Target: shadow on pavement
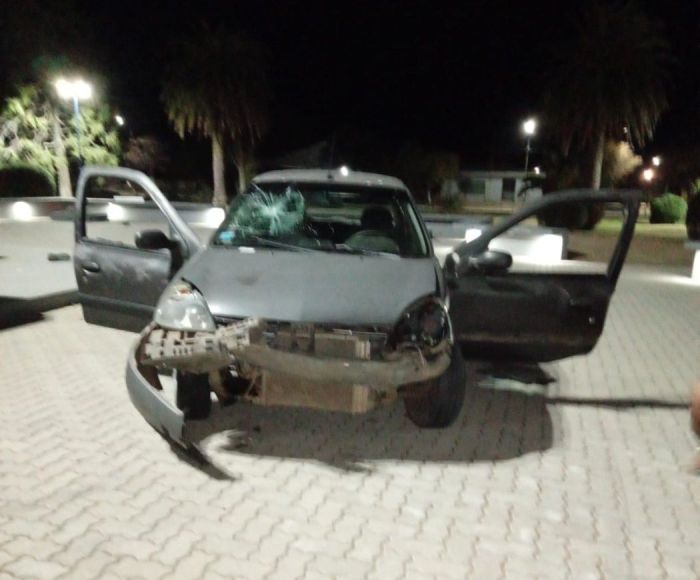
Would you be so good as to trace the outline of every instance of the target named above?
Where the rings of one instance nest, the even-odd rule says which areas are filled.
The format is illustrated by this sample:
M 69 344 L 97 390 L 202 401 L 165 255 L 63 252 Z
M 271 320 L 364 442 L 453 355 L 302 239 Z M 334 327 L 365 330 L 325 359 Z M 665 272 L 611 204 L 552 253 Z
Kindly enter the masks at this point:
M 547 384 L 556 379 L 538 366 L 482 366 L 477 385 L 468 388 L 463 411 L 454 425 L 442 430 L 422 430 L 414 426 L 405 416 L 401 400 L 364 415 L 353 415 L 302 408 L 268 407 L 239 403 L 225 407 L 215 404 L 210 420 L 187 422 L 189 440 L 196 446 L 194 455 L 173 448 L 180 458 L 216 479 L 237 479 L 215 464 L 219 453 L 315 461 L 345 472 L 372 472 L 375 462 L 390 461 L 470 463 L 485 461 L 503 461 L 546 450 L 553 446 L 556 432 L 558 439 L 562 436 L 557 406 L 597 406 L 621 410 L 640 407 L 686 409 L 689 403 L 640 398 L 577 398 L 562 396 L 547 396 Z
M 0 296 L 0 330 L 14 327 L 29 323 L 40 321 L 44 319 L 43 312 L 54 309 L 64 307 L 76 302 L 78 297 L 77 290 L 68 290 L 51 293 L 31 299 L 6 296 Z
M 232 475 L 212 462 L 201 450 L 198 446 L 192 446 L 185 449 L 177 443 L 165 437 L 164 437 L 170 446 L 171 450 L 179 460 L 190 465 L 198 469 L 213 479 L 220 480 L 236 481 L 238 478 Z
M 32 301 L 16 298 L 0 296 L 0 330 L 8 329 L 26 324 L 40 321 L 44 318 L 40 309 L 34 307 Z
M 513 390 L 473 387 L 468 390 L 463 411 L 455 424 L 443 430 L 420 430 L 405 417 L 401 401 L 364 415 L 353 415 L 299 408 L 265 407 L 243 403 L 224 408 L 216 407 L 208 421 L 187 423 L 190 441 L 215 454 L 219 452 L 316 461 L 344 471 L 372 471 L 375 461 L 456 462 L 502 461 L 549 449 L 553 443 L 553 427 L 543 390 L 534 394 Z
M 615 409 L 625 409 L 641 407 L 654 408 L 677 409 L 688 409 L 689 405 L 689 401 L 685 402 L 656 399 L 642 398 L 612 399 L 592 398 L 575 398 L 558 396 L 547 398 L 546 402 L 549 404 L 564 405 L 587 406 L 594 406 L 605 407 Z

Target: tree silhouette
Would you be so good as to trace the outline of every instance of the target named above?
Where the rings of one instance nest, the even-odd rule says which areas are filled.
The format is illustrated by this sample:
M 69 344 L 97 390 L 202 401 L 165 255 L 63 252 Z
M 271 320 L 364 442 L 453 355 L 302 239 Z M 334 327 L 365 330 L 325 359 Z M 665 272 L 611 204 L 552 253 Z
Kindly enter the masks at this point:
M 227 138 L 233 139 L 240 176 L 244 172 L 250 156 L 245 154 L 251 151 L 266 129 L 268 118 L 267 107 L 269 94 L 266 68 L 262 50 L 257 43 L 245 36 L 203 26 L 195 35 L 177 45 L 170 64 L 167 68 L 162 95 L 166 113 L 175 130 L 181 138 L 191 134 L 210 138 L 212 146 L 212 165 L 214 189 L 214 204 L 223 208 L 227 202 L 224 168 L 224 149 Z
M 573 145 L 581 149 L 594 149 L 591 185 L 595 190 L 600 187 L 605 144 L 608 139 L 624 137 L 641 146 L 652 137 L 658 118 L 667 106 L 665 87 L 667 54 L 666 43 L 653 23 L 635 3 L 609 4 L 599 2 L 594 4 L 577 19 L 572 32 L 562 46 L 557 46 L 548 80 L 545 102 L 547 116 L 565 152 Z

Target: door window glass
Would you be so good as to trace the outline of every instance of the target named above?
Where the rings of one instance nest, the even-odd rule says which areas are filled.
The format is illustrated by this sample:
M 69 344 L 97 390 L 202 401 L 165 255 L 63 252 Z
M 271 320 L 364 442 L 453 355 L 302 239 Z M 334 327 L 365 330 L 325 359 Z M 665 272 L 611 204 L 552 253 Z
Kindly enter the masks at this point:
M 170 237 L 170 227 L 168 221 L 146 191 L 138 184 L 120 177 L 91 176 L 86 183 L 86 235 L 88 239 L 135 248 L 135 236 L 138 231 L 158 229 Z
M 579 202 L 551 205 L 538 215 L 524 220 L 490 242 L 489 249 L 510 253 L 514 260 L 510 271 L 539 273 L 550 272 L 566 274 L 605 273 L 620 235 L 624 221 L 623 206 L 619 203 Z

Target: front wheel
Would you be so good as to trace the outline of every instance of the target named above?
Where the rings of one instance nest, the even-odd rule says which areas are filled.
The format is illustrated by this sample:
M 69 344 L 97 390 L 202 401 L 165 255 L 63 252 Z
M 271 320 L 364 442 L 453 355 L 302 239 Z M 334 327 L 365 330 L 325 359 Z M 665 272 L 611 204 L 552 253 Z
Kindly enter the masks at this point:
M 210 414 L 212 405 L 208 375 L 204 374 L 194 374 L 181 371 L 177 371 L 176 402 L 177 407 L 183 411 L 186 419 L 206 419 Z
M 413 386 L 406 394 L 403 400 L 406 413 L 410 420 L 417 426 L 423 428 L 443 428 L 452 424 L 458 416 L 462 408 L 465 396 L 467 375 L 465 362 L 458 344 L 452 346 L 450 367 L 439 377 Z

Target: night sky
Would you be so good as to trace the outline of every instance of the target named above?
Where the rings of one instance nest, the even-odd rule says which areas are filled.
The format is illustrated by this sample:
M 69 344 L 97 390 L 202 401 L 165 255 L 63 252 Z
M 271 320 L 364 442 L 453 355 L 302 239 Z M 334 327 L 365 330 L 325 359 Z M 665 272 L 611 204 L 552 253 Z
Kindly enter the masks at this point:
M 379 134 L 398 141 L 413 140 L 428 146 L 459 152 L 465 166 L 511 165 L 522 153 L 521 121 L 527 114 L 538 114 L 546 65 L 581 2 L 492 0 L 433 2 L 303 2 L 227 1 L 171 2 L 74 0 L 67 2 L 43 2 L 74 13 L 84 34 L 67 34 L 60 47 L 103 78 L 107 99 L 127 117 L 132 134 L 153 132 L 172 140 L 159 100 L 161 71 L 169 44 L 203 19 L 254 35 L 267 48 L 274 91 L 272 126 L 261 149 L 270 156 L 317 142 L 349 127 Z M 700 145 L 700 0 L 648 0 L 640 2 L 662 29 L 672 49 L 670 98 L 671 106 L 658 127 L 656 139 L 648 150 L 661 151 L 672 145 Z M 26 3 L 4 0 L 9 11 Z M 22 26 L 33 26 L 30 18 L 18 18 Z

